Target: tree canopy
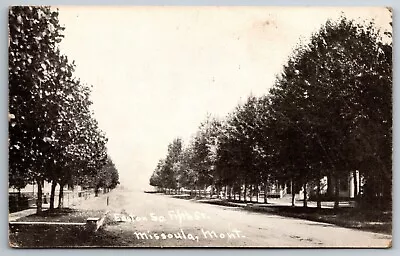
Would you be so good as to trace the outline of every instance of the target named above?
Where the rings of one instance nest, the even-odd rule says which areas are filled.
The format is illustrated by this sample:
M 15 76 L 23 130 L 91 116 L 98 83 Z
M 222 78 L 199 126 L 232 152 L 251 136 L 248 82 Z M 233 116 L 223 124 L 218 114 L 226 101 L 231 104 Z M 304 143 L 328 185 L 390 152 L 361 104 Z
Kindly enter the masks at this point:
M 202 124 L 193 140 L 183 152 L 181 161 L 185 162 L 181 177 L 192 178 L 210 177 L 203 182 L 181 182 L 182 186 L 217 186 L 239 187 L 239 198 L 243 188 L 245 199 L 247 187 L 257 189 L 262 184 L 266 187 L 272 182 L 292 182 L 294 190 L 299 190 L 302 186 L 304 192 L 314 189 L 314 184 L 319 194 L 321 179 L 326 176 L 335 179 L 335 207 L 339 206 L 340 181 L 346 182 L 350 174 L 354 174 L 355 187 L 359 186 L 355 173 L 358 172 L 364 181 L 364 197 L 376 198 L 379 205 L 390 205 L 392 182 L 392 55 L 391 31 L 381 31 L 372 23 L 358 23 L 345 17 L 335 21 L 329 20 L 316 32 L 312 35 L 308 43 L 298 45 L 277 77 L 273 87 L 265 95 L 258 97 L 251 96 L 224 119 L 219 121 L 213 133 L 208 133 Z M 216 141 L 214 151 L 207 146 L 211 141 Z M 214 161 L 207 161 L 207 156 L 213 155 Z M 162 169 L 157 169 L 157 173 L 163 173 Z M 157 186 L 164 186 L 161 181 Z
M 23 6 L 9 8 L 9 113 L 16 117 L 9 122 L 9 187 L 22 188 L 28 183 L 37 182 L 41 194 L 41 184 L 45 180 L 58 184 L 62 187 L 67 184 L 73 185 L 74 181 L 78 183 L 76 177 L 91 176 L 96 176 L 103 166 L 112 160 L 107 160 L 106 136 L 100 129 L 91 109 L 91 102 L 90 98 L 91 88 L 81 82 L 78 78 L 74 77 L 75 65 L 69 61 L 67 57 L 60 52 L 59 45 L 63 37 L 62 31 L 65 29 L 59 24 L 58 15 L 58 10 L 43 6 Z M 41 195 L 39 194 L 38 211 L 41 211 Z

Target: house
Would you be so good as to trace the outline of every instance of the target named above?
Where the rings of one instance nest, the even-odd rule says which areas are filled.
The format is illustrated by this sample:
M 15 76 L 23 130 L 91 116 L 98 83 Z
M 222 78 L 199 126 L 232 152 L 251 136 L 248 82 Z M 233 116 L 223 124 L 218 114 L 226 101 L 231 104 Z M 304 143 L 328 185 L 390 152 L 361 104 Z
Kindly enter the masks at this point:
M 357 183 L 356 196 L 359 195 L 365 182 L 362 176 L 360 177 L 359 171 L 356 171 L 356 177 L 354 177 L 354 173 L 350 171 L 346 178 L 339 179 L 339 197 L 346 200 L 355 198 L 355 189 L 354 178 L 357 178 Z M 284 183 L 280 183 L 276 181 L 269 185 L 267 192 L 268 197 L 277 198 L 282 198 L 286 196 L 291 196 L 292 190 L 294 188 L 296 192 L 295 197 L 298 201 L 304 198 L 304 188 L 303 186 L 295 188 L 293 187 L 293 183 L 290 181 Z M 324 200 L 332 200 L 335 195 L 335 188 L 336 182 L 334 178 L 329 176 L 325 176 L 320 179 L 320 194 Z M 309 182 L 307 185 L 307 198 L 312 200 L 316 199 L 317 189 L 317 184 L 314 182 Z
M 359 171 L 356 171 L 356 175 L 354 177 L 354 172 L 349 172 L 347 176 L 343 178 L 339 179 L 339 197 L 346 200 L 356 198 L 360 193 L 365 182 L 362 176 L 360 176 Z M 335 193 L 336 181 L 334 177 L 330 176 L 324 176 L 320 181 L 320 193 L 324 199 L 329 200 L 333 199 L 335 197 Z M 317 186 L 315 183 L 311 183 L 309 189 L 308 193 L 310 198 L 315 198 L 317 191 Z M 355 185 L 354 178 L 356 178 L 357 187 L 355 190 Z
M 19 190 L 14 188 L 9 188 L 9 211 L 12 212 L 25 209 L 31 207 L 35 207 L 37 198 L 38 188 L 36 183 L 31 183 L 33 184 L 28 184 L 23 188 Z M 81 186 L 76 186 L 72 189 L 66 185 L 63 190 L 64 205 L 68 206 L 75 198 L 86 197 L 87 195 Z M 51 186 L 51 182 L 44 181 L 42 189 L 42 201 L 43 207 L 48 207 L 50 202 Z M 58 205 L 59 193 L 59 185 L 56 188 L 54 201 L 55 205 Z

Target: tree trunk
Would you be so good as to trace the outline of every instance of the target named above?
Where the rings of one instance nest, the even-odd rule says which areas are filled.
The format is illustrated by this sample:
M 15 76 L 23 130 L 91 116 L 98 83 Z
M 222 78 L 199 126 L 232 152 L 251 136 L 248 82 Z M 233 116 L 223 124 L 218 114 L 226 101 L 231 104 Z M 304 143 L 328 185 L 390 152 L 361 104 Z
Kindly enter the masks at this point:
M 241 186 L 239 189 L 239 194 L 238 192 L 239 196 L 239 203 L 241 200 Z
M 53 179 L 51 187 L 50 202 L 50 210 L 53 210 L 54 208 L 55 192 L 57 184 L 58 183 L 54 180 Z
M 318 178 L 317 180 L 317 190 L 316 194 L 317 204 L 317 208 L 319 208 L 320 210 L 321 206 L 321 182 Z
M 39 214 L 43 213 L 42 212 L 42 201 L 43 191 L 42 193 L 43 180 L 41 178 L 37 178 L 37 202 L 36 200 L 37 209 L 36 213 Z
M 250 185 L 249 192 L 249 201 L 252 202 L 253 192 L 253 185 Z
M 228 198 L 228 186 L 227 184 L 224 188 L 223 196 L 225 200 L 226 199 Z
M 222 197 L 223 199 L 227 199 L 228 197 L 228 193 L 227 195 L 228 188 L 227 190 L 228 185 L 227 185 L 223 187 L 222 190 Z
M 267 204 L 268 202 L 268 198 L 267 200 L 268 194 L 268 184 L 266 181 L 264 184 L 264 203 Z
M 305 181 L 303 186 L 304 190 L 304 196 L 303 207 L 306 208 L 307 208 L 307 182 Z
M 64 190 L 63 192 L 64 186 L 66 184 L 60 183 L 59 195 L 58 208 L 61 209 L 64 207 L 63 201 L 64 197 L 64 192 L 63 194 Z
M 292 200 L 291 201 L 292 207 L 295 207 L 295 188 L 294 190 L 295 186 L 294 185 L 296 184 L 293 183 L 293 179 L 291 183 L 292 183 L 292 192 L 291 190 L 292 194 Z
M 357 170 L 354 170 L 353 173 L 354 190 L 354 199 L 356 199 L 358 195 L 358 185 L 357 174 Z
M 244 192 L 243 199 L 244 197 L 244 202 L 247 202 L 247 185 L 245 182 L 244 187 Z
M 329 174 L 327 178 L 327 193 L 330 198 L 332 198 L 334 195 L 334 187 L 332 183 L 333 183 L 333 175 L 331 174 Z
M 258 204 L 259 200 L 259 188 L 258 190 L 259 186 L 258 184 L 256 187 L 256 201 Z
M 335 196 L 334 209 L 338 209 L 339 207 L 339 199 L 340 201 L 339 197 L 340 183 L 338 176 L 339 175 L 335 175 L 335 188 L 334 192 Z

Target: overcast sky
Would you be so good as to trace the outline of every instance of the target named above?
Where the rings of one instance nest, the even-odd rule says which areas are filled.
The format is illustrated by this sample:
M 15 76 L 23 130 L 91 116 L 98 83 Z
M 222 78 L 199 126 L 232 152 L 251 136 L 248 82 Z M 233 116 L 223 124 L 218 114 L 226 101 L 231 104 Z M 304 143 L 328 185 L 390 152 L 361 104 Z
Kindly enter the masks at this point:
M 232 111 L 239 101 L 251 94 L 258 96 L 267 93 L 294 47 L 302 40 L 305 44 L 311 33 L 317 30 L 330 18 L 337 19 L 342 12 L 349 18 L 373 19 L 381 26 L 388 27 L 391 17 L 386 8 L 317 8 L 257 7 L 92 7 L 59 7 L 60 23 L 65 26 L 65 37 L 61 45 L 62 51 L 77 64 L 76 75 L 82 82 L 93 85 L 92 100 L 96 118 L 109 139 L 108 150 L 119 171 L 122 183 L 144 189 L 159 159 L 165 156 L 168 144 L 178 135 L 187 141 L 208 113 L 221 117 Z

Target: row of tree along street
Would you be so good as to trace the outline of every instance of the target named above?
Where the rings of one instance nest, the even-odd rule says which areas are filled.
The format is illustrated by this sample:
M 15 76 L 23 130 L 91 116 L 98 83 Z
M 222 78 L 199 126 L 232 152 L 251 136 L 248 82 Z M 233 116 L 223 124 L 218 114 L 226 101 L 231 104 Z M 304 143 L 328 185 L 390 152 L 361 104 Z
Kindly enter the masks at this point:
M 392 37 L 391 31 L 381 31 L 375 27 L 375 23 L 363 24 L 342 17 L 336 21 L 329 20 L 311 38 L 308 44 L 297 46 L 274 85 L 265 96 L 257 97 L 250 96 L 224 119 L 209 117 L 200 126 L 190 142 L 184 143 L 178 137 L 169 145 L 166 157 L 160 160 L 150 180 L 150 184 L 165 190 L 178 190 L 182 188 L 199 191 L 211 187 L 219 196 L 222 189 L 227 192 L 227 196 L 246 200 L 249 194 L 258 194 L 260 188 L 266 191 L 271 184 L 290 182 L 293 186 L 292 195 L 303 188 L 304 194 L 304 206 L 307 207 L 307 191 L 314 190 L 316 194 L 317 206 L 321 207 L 321 178 L 328 177 L 335 180 L 333 197 L 335 201 L 335 208 L 339 206 L 340 180 L 347 182 L 350 175 L 354 175 L 355 195 L 359 191 L 360 181 L 356 177 L 359 172 L 363 182 L 363 192 L 358 194 L 358 198 L 363 198 L 371 206 L 391 207 L 392 173 Z M 266 201 L 268 193 L 264 193 Z
M 58 10 L 54 10 L 49 7 L 25 7 L 13 7 L 9 9 L 9 165 L 9 187 L 20 189 L 33 182 L 37 183 L 38 190 L 37 211 L 42 211 L 42 187 L 44 181 L 52 182 L 50 201 L 50 208 L 54 208 L 54 198 L 56 186 L 60 184 L 59 201 L 59 207 L 63 206 L 63 189 L 65 185 L 73 186 L 77 185 L 94 188 L 113 188 L 119 183 L 118 172 L 107 153 L 106 145 L 107 139 L 105 135 L 99 128 L 90 108 L 92 103 L 90 99 L 91 88 L 74 77 L 74 63 L 69 61 L 67 57 L 60 52 L 59 45 L 63 37 L 62 32 L 64 28 L 59 24 L 58 15 Z

